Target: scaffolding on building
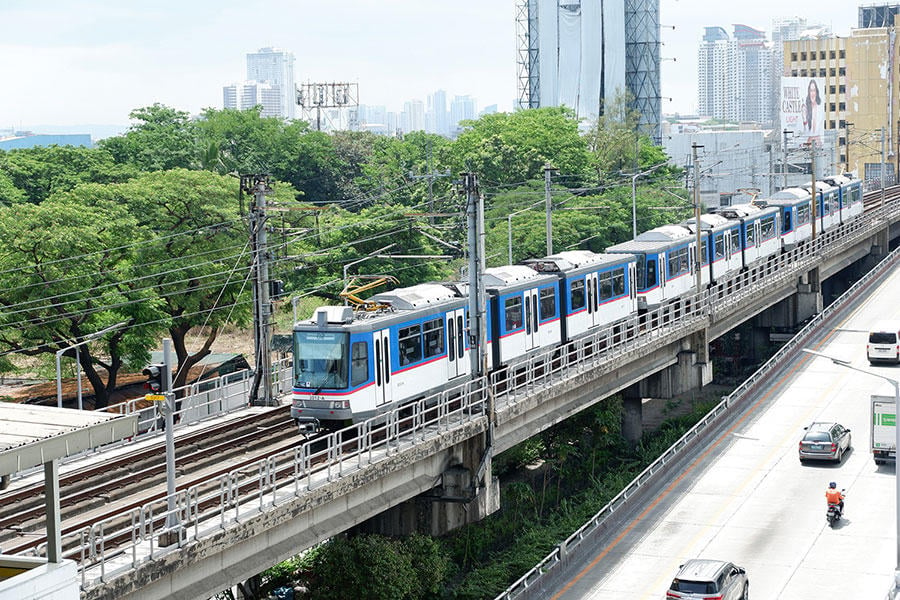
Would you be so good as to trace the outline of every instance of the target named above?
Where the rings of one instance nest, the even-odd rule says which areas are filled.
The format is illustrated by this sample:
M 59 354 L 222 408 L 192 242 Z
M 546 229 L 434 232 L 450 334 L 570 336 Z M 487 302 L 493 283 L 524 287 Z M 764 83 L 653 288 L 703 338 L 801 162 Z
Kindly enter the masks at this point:
M 660 91 L 660 43 L 659 0 L 625 0 L 626 86 L 633 97 L 632 107 L 640 113 L 639 128 L 658 144 L 661 143 L 661 103 L 662 97 Z
M 536 0 L 518 0 L 516 7 L 516 22 L 518 55 L 517 60 L 518 84 L 518 106 L 523 109 L 540 107 L 539 75 L 538 23 L 537 19 Z

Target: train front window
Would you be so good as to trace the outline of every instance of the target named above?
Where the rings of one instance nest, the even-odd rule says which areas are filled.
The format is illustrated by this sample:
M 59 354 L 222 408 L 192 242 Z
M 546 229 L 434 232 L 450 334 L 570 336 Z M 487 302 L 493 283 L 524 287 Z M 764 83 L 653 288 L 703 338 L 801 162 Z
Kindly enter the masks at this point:
M 342 389 L 347 387 L 348 369 L 348 333 L 294 331 L 294 369 L 296 386 L 305 388 L 324 389 Z

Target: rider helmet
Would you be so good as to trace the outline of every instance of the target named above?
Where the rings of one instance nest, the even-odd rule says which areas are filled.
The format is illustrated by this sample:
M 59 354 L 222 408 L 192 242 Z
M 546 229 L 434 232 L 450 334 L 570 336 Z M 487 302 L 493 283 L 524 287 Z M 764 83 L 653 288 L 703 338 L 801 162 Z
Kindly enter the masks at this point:
M 836 482 L 830 482 L 829 484 L 829 488 L 836 488 Z

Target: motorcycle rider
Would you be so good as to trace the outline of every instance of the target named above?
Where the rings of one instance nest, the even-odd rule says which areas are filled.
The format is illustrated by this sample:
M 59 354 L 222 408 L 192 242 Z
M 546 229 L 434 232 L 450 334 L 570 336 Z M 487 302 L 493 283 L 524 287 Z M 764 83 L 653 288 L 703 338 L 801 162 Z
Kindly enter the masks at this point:
M 829 482 L 828 488 L 825 493 L 827 504 L 829 505 L 835 504 L 839 507 L 841 515 L 843 514 L 844 506 L 844 494 L 836 488 L 836 482 Z

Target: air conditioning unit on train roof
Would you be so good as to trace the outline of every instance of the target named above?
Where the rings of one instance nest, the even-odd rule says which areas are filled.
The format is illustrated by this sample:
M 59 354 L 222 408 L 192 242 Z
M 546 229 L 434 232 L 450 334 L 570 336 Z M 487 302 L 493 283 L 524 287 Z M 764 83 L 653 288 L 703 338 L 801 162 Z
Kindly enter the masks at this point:
M 328 324 L 343 324 L 352 323 L 354 316 L 353 308 L 348 306 L 322 306 L 317 308 L 312 318 L 314 322 L 321 326 Z

